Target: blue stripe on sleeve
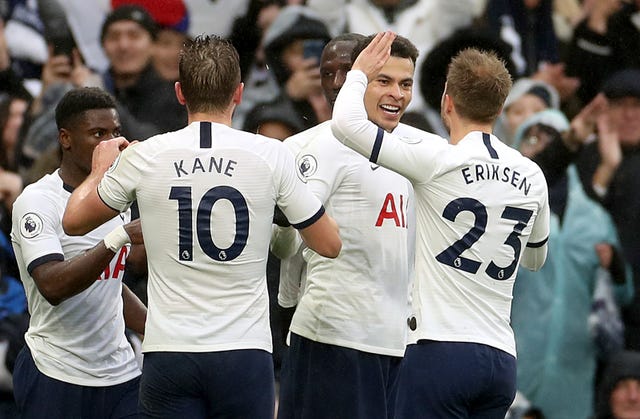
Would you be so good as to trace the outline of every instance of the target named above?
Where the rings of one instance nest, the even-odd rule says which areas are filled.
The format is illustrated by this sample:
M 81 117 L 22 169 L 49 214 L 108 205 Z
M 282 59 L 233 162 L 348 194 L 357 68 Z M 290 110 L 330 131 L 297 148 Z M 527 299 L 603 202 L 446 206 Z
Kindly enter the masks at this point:
M 35 259 L 27 266 L 27 270 L 30 275 L 32 275 L 33 270 L 39 266 L 51 261 L 64 261 L 64 254 L 54 253 L 52 254 L 48 254 Z
M 382 145 L 382 141 L 384 136 L 384 130 L 378 126 L 378 130 L 369 161 L 373 163 L 377 163 L 378 158 L 380 150 Z
M 291 226 L 299 230 L 307 227 L 311 225 L 317 221 L 325 212 L 324 206 L 321 206 L 317 213 L 307 220 L 300 223 L 294 224 Z
M 547 243 L 548 239 L 548 237 L 543 240 L 535 243 L 529 242 L 525 245 L 530 248 L 537 248 L 541 247 Z

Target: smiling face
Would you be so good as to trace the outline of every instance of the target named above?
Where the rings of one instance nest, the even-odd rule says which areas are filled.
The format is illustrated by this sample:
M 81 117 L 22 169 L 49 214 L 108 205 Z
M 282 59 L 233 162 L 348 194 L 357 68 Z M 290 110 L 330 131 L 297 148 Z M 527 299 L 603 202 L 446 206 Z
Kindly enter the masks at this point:
M 135 21 L 127 20 L 123 20 L 112 23 L 108 28 L 103 40 L 103 48 L 109 60 L 114 73 L 117 75 L 129 76 L 141 73 L 150 61 L 153 48 L 153 40 L 151 34 Z
M 413 78 L 415 67 L 411 59 L 391 56 L 380 72 L 374 79 L 369 82 L 365 93 L 364 100 L 365 108 L 368 115 L 368 119 L 375 123 L 386 131 L 390 132 L 399 124 L 400 120 L 411 100 L 412 96 Z

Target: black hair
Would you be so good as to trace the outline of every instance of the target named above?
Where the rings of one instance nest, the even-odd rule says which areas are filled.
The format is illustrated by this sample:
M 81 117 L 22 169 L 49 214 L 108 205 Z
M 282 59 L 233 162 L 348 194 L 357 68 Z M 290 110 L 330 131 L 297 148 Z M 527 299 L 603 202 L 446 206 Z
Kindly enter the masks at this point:
M 406 58 L 411 60 L 415 66 L 416 61 L 418 57 L 419 52 L 415 45 L 409 40 L 403 36 L 397 35 L 392 44 L 390 55 L 393 57 Z M 371 42 L 374 39 L 375 35 L 370 35 L 363 38 L 354 49 L 352 53 L 352 62 L 354 62 L 358 56 Z
M 97 109 L 116 109 L 116 104 L 114 98 L 108 93 L 102 89 L 95 87 L 83 87 L 71 90 L 64 95 L 56 107 L 55 112 L 55 116 L 56 124 L 58 129 L 64 128 L 68 129 L 78 116 L 82 115 L 85 111 Z

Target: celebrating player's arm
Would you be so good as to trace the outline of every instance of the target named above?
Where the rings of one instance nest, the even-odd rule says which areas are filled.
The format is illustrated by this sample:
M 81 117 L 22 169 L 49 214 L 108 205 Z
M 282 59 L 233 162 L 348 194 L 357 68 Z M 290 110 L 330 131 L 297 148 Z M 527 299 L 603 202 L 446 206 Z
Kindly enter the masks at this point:
M 113 232 L 108 234 L 105 239 L 89 250 L 68 260 L 62 260 L 62 254 L 53 254 L 48 257 L 40 258 L 40 260 L 55 259 L 40 264 L 36 263 L 29 267 L 39 291 L 50 304 L 57 305 L 69 298 L 85 290 L 99 278 L 121 247 L 130 243 L 126 231 L 140 227 L 134 222 L 125 226 L 116 228 Z M 120 233 L 121 227 L 124 234 Z
M 65 233 L 69 235 L 83 235 L 117 215 L 118 211 L 106 205 L 101 199 L 97 192 L 97 188 L 104 174 L 122 151 L 130 144 L 123 136 L 109 140 L 100 142 L 93 151 L 91 172 L 83 182 L 75 189 L 70 198 L 65 211 L 62 222 Z

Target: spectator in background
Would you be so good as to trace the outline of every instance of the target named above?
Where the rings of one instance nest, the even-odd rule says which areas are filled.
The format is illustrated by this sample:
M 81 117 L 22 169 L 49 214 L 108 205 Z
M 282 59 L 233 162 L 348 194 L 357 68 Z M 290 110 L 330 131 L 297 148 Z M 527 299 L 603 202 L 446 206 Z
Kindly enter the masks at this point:
M 22 126 L 27 116 L 27 112 L 29 104 L 28 98 L 12 95 L 0 93 L 0 133 L 1 137 L 0 146 L 0 169 L 17 172 L 19 164 L 18 160 L 19 138 Z
M 294 134 L 331 118 L 329 107 L 322 93 L 320 78 L 319 61 L 322 48 L 330 39 L 329 31 L 322 21 L 309 9 L 303 6 L 287 6 L 280 12 L 265 34 L 263 44 L 267 63 L 277 82 L 281 94 L 274 100 L 258 103 L 248 112 L 247 119 L 251 118 L 251 113 L 262 112 L 260 108 L 269 108 L 282 114 L 290 114 L 297 125 Z M 311 42 L 319 44 L 312 50 L 304 47 Z M 305 56 L 305 51 L 311 51 L 314 56 Z M 264 122 L 262 128 L 269 129 Z
M 160 77 L 166 80 L 173 82 L 177 81 L 178 77 L 178 72 L 179 54 L 183 44 L 188 37 L 190 18 L 189 12 L 183 0 L 165 0 L 161 1 L 147 0 L 111 0 L 111 5 L 114 10 L 121 6 L 129 4 L 136 4 L 146 9 L 158 25 L 158 30 L 153 45 L 152 60 L 154 68 Z
M 603 381 L 598 395 L 595 419 L 633 419 L 640 418 L 640 352 L 632 351 L 623 351 L 613 356 L 609 362 L 603 374 Z
M 264 34 L 275 19 L 280 11 L 280 9 L 286 5 L 286 1 L 282 0 L 251 0 L 245 14 L 234 21 L 229 39 L 238 51 L 240 59 L 240 64 L 242 80 L 246 82 L 253 66 L 257 64 L 260 65 L 264 64 L 264 53 L 261 49 L 261 44 Z
M 156 39 L 158 28 L 157 24 L 145 9 L 135 5 L 124 5 L 115 9 L 107 16 L 101 30 L 101 39 L 104 50 L 110 62 L 110 68 L 103 76 L 104 86 L 136 119 L 153 124 L 157 133 L 179 129 L 186 123 L 186 111 L 178 102 L 175 96 L 173 83 L 162 79 L 155 70 L 151 62 L 153 50 L 153 44 Z
M 589 104 L 571 122 L 572 129 L 561 139 L 556 140 L 535 158 L 550 185 L 561 178 L 568 165 L 574 160 L 585 191 L 590 197 L 603 205 L 609 212 L 616 226 L 625 259 L 631 264 L 634 277 L 635 296 L 633 301 L 624 311 L 626 347 L 630 349 L 640 349 L 640 234 L 640 140 L 640 69 L 627 69 L 611 75 L 601 88 L 603 95 L 599 95 Z
M 521 78 L 515 82 L 505 102 L 500 116 L 496 122 L 495 131 L 499 138 L 508 145 L 512 145 L 514 141 L 514 136 L 518 128 L 527 118 L 536 113 L 546 109 L 559 109 L 560 101 L 558 93 L 554 87 L 542 81 L 536 80 L 529 78 Z
M 263 113 L 257 110 L 252 117 L 252 121 L 245 122 L 247 115 L 257 103 L 269 102 L 277 98 L 280 89 L 273 73 L 267 65 L 264 50 L 263 40 L 266 32 L 286 3 L 284 0 L 251 0 L 246 14 L 238 18 L 234 22 L 230 38 L 231 42 L 238 50 L 240 61 L 242 79 L 245 85 L 243 100 L 234 113 L 233 121 L 234 127 L 241 128 L 254 133 L 257 126 L 255 121 L 263 121 Z M 277 138 L 284 139 L 288 134 L 283 131 Z M 267 112 L 266 119 L 272 117 Z M 291 132 L 297 132 L 296 128 Z
M 542 63 L 555 63 L 559 61 L 558 41 L 554 29 L 552 17 L 552 0 L 489 0 L 485 12 L 488 25 L 507 42 L 512 45 L 512 58 L 516 66 L 519 76 L 530 76 L 537 72 Z
M 613 44 L 615 40 L 610 38 L 610 18 L 622 7 L 623 2 L 619 0 L 599 0 L 585 1 L 585 15 L 577 25 L 566 51 L 566 71 L 568 75 L 578 77 L 581 82 L 577 95 L 583 105 L 591 101 L 601 89 L 603 80 L 614 71 L 621 63 L 619 59 L 614 53 Z M 627 4 L 624 9 L 629 9 L 634 6 Z M 625 46 L 633 51 L 632 44 Z M 625 31 L 628 36 L 633 32 Z M 640 49 L 640 43 L 635 47 Z M 624 36 L 621 41 L 625 42 Z
M 551 210 L 551 226 L 549 238 L 550 253 L 544 266 L 537 273 L 520 268 L 513 292 L 512 322 L 518 350 L 517 377 L 518 389 L 532 404 L 540 408 L 549 418 L 558 419 L 586 418 L 592 414 L 598 355 L 596 345 L 587 325 L 592 306 L 598 275 L 611 275 L 614 293 L 620 306 L 627 304 L 633 296 L 633 283 L 631 274 L 622 257 L 615 226 L 609 214 L 585 194 L 575 167 L 571 166 L 564 175 L 549 186 L 549 203 Z M 569 120 L 557 109 L 548 109 L 531 115 L 518 127 L 513 146 L 526 157 L 533 158 L 569 129 Z

